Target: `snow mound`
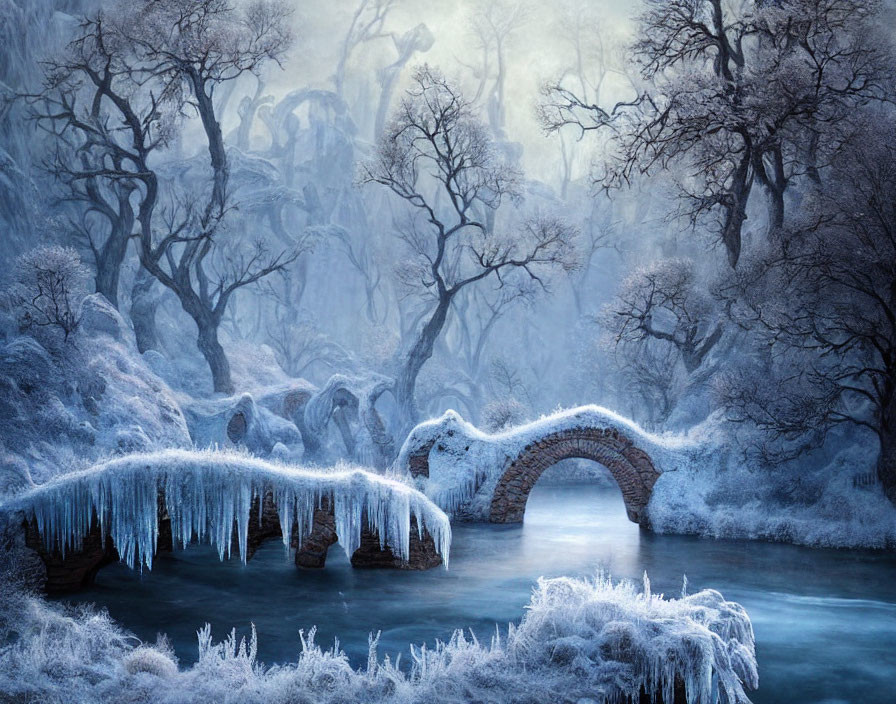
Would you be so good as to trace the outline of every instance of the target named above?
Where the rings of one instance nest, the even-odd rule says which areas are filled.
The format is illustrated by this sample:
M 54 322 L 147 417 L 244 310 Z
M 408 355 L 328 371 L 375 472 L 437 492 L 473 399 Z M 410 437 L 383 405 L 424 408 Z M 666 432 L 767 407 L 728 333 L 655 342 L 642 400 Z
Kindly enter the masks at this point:
M 411 431 L 393 465 L 393 471 L 401 476 L 409 473 L 414 457 L 429 452 L 429 477 L 417 477 L 417 487 L 449 514 L 456 514 L 461 508 L 465 516 L 476 519 L 486 519 L 491 495 L 507 464 L 529 445 L 548 435 L 581 428 L 616 429 L 649 455 L 656 469 L 661 472 L 674 470 L 691 461 L 704 450 L 705 439 L 701 433 L 656 435 L 646 431 L 632 421 L 603 407 L 589 405 L 553 413 L 532 422 L 493 434 L 485 433 L 463 419 L 456 411 L 448 410 L 440 417 L 421 423 Z
M 434 539 L 436 548 L 447 566 L 451 532 L 447 516 L 420 493 L 405 484 L 357 468 L 342 466 L 329 471 L 314 471 L 270 462 L 235 453 L 170 450 L 152 454 L 137 454 L 105 462 L 82 472 L 71 473 L 0 503 L 0 511 L 24 511 L 27 518 L 33 517 L 48 548 L 58 546 L 63 553 L 78 549 L 96 514 L 103 538 L 111 537 L 122 561 L 134 568 L 138 563 L 151 569 L 159 532 L 159 490 L 163 490 L 174 542 L 184 547 L 194 536 L 215 546 L 222 560 L 230 555 L 235 535 L 241 557 L 245 561 L 250 513 L 254 499 L 271 494 L 278 511 L 285 546 L 289 547 L 293 525 L 297 526 L 299 544 L 311 532 L 314 511 L 326 497 L 334 509 L 338 540 L 350 558 L 360 545 L 363 519 L 402 560 L 408 560 L 411 518 L 416 518 L 421 538 L 424 527 Z
M 278 443 L 293 450 L 289 456 L 299 455 L 298 449 L 302 447 L 302 439 L 299 430 L 293 423 L 258 404 L 252 394 L 244 393 L 238 396 L 202 400 L 183 397 L 181 403 L 194 444 L 198 447 L 244 447 L 255 455 L 269 456 Z
M 214 643 L 209 625 L 199 631 L 199 661 L 189 669 L 178 670 L 163 639 L 155 646 L 137 643 L 106 617 L 91 611 L 65 612 L 32 598 L 16 606 L 11 620 L 18 635 L 5 650 L 0 663 L 0 690 L 23 700 L 63 701 L 75 694 L 81 703 L 147 702 L 160 703 L 239 702 L 243 704 L 364 702 L 369 704 L 468 703 L 516 704 L 639 701 L 641 689 L 670 703 L 677 685 L 685 687 L 689 704 L 749 704 L 745 690 L 759 686 L 753 632 L 745 610 L 711 589 L 674 600 L 651 594 L 646 575 L 643 593 L 629 582 L 616 583 L 602 576 L 592 580 L 561 578 L 540 580 L 520 623 L 482 643 L 472 634 L 457 630 L 447 642 L 410 647 L 410 668 L 377 655 L 377 637 L 371 636 L 367 667 L 355 670 L 337 644 L 326 651 L 315 642 L 315 630 L 300 632 L 301 650 L 296 663 L 267 668 L 256 659 L 257 638 L 238 640 L 233 632 L 222 642 Z

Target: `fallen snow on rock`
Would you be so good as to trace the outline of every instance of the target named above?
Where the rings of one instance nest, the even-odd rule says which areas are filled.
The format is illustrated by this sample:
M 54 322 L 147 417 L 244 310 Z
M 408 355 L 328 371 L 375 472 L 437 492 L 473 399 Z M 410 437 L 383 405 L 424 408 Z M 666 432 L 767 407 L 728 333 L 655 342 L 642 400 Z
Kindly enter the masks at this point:
M 275 446 L 279 443 L 290 449 L 287 454 L 291 457 L 301 456 L 302 440 L 299 430 L 294 423 L 259 405 L 251 394 L 245 393 L 238 396 L 222 397 L 211 399 L 194 399 L 183 395 L 180 401 L 195 446 L 202 448 L 230 448 L 242 446 L 254 455 L 266 457 L 271 455 Z
M 594 580 L 563 578 L 539 580 L 521 622 L 485 643 L 458 629 L 447 642 L 436 642 L 435 647 L 411 646 L 410 668 L 377 655 L 377 637 L 371 636 L 367 667 L 355 670 L 337 644 L 326 651 L 315 642 L 315 630 L 300 632 L 301 650 L 296 663 L 267 667 L 256 660 L 257 639 L 238 640 L 233 633 L 221 643 L 214 643 L 209 625 L 199 631 L 199 660 L 194 666 L 181 671 L 163 639 L 157 646 L 138 643 L 103 615 L 88 611 L 66 613 L 37 599 L 22 599 L 9 616 L 17 635 L 0 657 L 0 690 L 15 698 L 32 701 L 121 702 L 171 704 L 230 702 L 245 704 L 361 702 L 371 704 L 465 704 L 472 701 L 500 704 L 573 704 L 584 701 L 617 704 L 638 699 L 642 689 L 670 703 L 677 682 L 685 685 L 688 704 L 749 704 L 745 690 L 759 686 L 753 631 L 745 610 L 711 589 L 675 600 L 652 594 L 645 574 L 643 592 L 629 582 L 615 582 L 600 575 Z
M 299 544 L 311 531 L 314 511 L 326 497 L 334 508 L 337 536 L 349 558 L 360 545 L 363 518 L 377 531 L 382 542 L 403 560 L 408 560 L 411 517 L 416 518 L 421 537 L 424 527 L 434 539 L 436 548 L 447 566 L 451 532 L 447 516 L 424 496 L 403 483 L 346 465 L 330 470 L 311 470 L 275 463 L 232 452 L 170 450 L 157 453 L 133 455 L 105 462 L 89 469 L 64 476 L 0 503 L 0 511 L 24 510 L 26 517 L 33 517 L 48 547 L 57 546 L 64 552 L 78 549 L 96 514 L 104 539 L 110 536 L 122 560 L 132 568 L 139 564 L 151 569 L 159 531 L 158 493 L 162 489 L 175 544 L 187 545 L 194 536 L 215 546 L 221 558 L 230 557 L 235 533 L 241 558 L 245 560 L 247 535 L 253 501 L 271 492 L 278 512 L 285 546 L 289 546 L 293 524 L 297 526 Z
M 632 421 L 603 407 L 588 405 L 547 415 L 533 422 L 493 434 L 485 433 L 466 421 L 455 411 L 448 410 L 440 417 L 421 423 L 412 430 L 393 465 L 393 470 L 400 475 L 408 474 L 413 456 L 429 451 L 429 478 L 418 477 L 417 486 L 446 512 L 454 515 L 461 507 L 468 518 L 487 519 L 489 504 L 497 482 L 509 463 L 526 447 L 548 435 L 578 428 L 615 429 L 648 454 L 659 472 L 674 470 L 705 452 L 706 447 L 702 433 L 657 435 L 646 431 Z

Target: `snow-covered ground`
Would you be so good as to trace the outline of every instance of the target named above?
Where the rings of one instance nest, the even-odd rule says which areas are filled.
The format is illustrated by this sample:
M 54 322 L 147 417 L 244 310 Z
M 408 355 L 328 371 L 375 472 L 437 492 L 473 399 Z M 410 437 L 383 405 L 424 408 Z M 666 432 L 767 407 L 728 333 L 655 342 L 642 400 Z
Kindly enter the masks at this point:
M 874 476 L 876 448 L 852 444 L 828 457 L 803 458 L 775 469 L 753 468 L 738 452 L 727 446 L 719 446 L 713 462 L 686 464 L 661 476 L 654 487 L 648 512 L 653 530 L 668 534 L 693 534 L 712 538 L 769 540 L 816 547 L 896 549 L 896 508 L 888 501 L 879 485 L 873 481 L 865 485 L 855 480 Z
M 407 485 L 355 467 L 341 466 L 329 471 L 278 464 L 234 452 L 170 450 L 151 454 L 135 454 L 109 461 L 83 471 L 64 475 L 0 504 L 0 513 L 24 512 L 26 518 L 33 517 L 48 547 L 58 546 L 64 551 L 78 549 L 96 514 L 104 537 L 111 537 L 122 561 L 133 568 L 138 561 L 151 569 L 159 532 L 158 495 L 162 489 L 175 543 L 185 547 L 194 536 L 215 546 L 221 558 L 230 556 L 235 532 L 241 557 L 245 561 L 247 537 L 253 501 L 270 493 L 277 508 L 284 542 L 288 549 L 294 521 L 299 544 L 311 532 L 314 512 L 326 498 L 334 508 L 337 537 L 349 558 L 360 546 L 363 518 L 400 559 L 408 560 L 411 518 L 416 518 L 419 531 L 428 531 L 447 566 L 451 532 L 447 516 L 424 496 Z
M 233 634 L 216 644 L 208 626 L 198 632 L 199 662 L 187 669 L 180 669 L 164 638 L 154 645 L 138 642 L 101 614 L 88 610 L 65 612 L 33 598 L 0 601 L 5 626 L 15 635 L 0 653 L 0 691 L 29 701 L 64 702 L 77 690 L 80 702 L 232 703 L 242 704 L 428 703 L 463 704 L 477 700 L 494 704 L 624 702 L 644 689 L 671 701 L 676 679 L 686 685 L 689 704 L 748 704 L 746 690 L 758 686 L 753 630 L 745 610 L 712 589 L 674 599 L 652 594 L 645 574 L 643 592 L 629 582 L 616 583 L 602 575 L 593 580 L 562 578 L 540 580 L 519 625 L 494 634 L 488 644 L 458 629 L 447 643 L 412 647 L 410 669 L 376 654 L 377 638 L 371 635 L 368 667 L 355 670 L 337 644 L 326 650 L 315 642 L 314 631 L 301 635 L 301 650 L 295 664 L 267 667 L 256 660 L 256 639 L 238 641 Z

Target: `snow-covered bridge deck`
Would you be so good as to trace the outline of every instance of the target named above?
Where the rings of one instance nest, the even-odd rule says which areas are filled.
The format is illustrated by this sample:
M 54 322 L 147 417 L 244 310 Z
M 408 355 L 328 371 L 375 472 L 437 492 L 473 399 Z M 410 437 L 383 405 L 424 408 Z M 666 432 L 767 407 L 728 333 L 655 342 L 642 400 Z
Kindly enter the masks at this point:
M 471 519 L 502 523 L 522 522 L 529 493 L 543 472 L 561 460 L 573 458 L 590 459 L 607 467 L 620 487 L 629 519 L 646 527 L 650 526 L 647 510 L 654 484 L 664 470 L 682 459 L 690 441 L 676 436 L 657 436 L 645 431 L 631 421 L 599 406 L 584 406 L 554 414 L 498 434 L 484 434 L 451 410 L 439 418 L 420 424 L 411 432 L 396 462 L 397 471 L 415 476 L 419 488 L 447 512 Z
M 122 457 L 41 485 L 0 505 L 0 512 L 19 512 L 28 526 L 29 543 L 39 552 L 48 569 L 48 590 L 77 588 L 90 581 L 99 567 L 116 557 L 133 568 L 138 565 L 151 568 L 156 550 L 186 545 L 195 539 L 213 544 L 222 558 L 230 557 L 235 543 L 244 563 L 265 538 L 281 537 L 286 547 L 295 547 L 298 566 L 323 567 L 328 546 L 338 541 L 355 566 L 386 566 L 428 568 L 448 559 L 451 533 L 448 517 L 425 496 L 405 484 L 358 468 L 338 467 L 333 470 L 311 470 L 272 463 L 236 453 L 183 451 L 178 450 Z

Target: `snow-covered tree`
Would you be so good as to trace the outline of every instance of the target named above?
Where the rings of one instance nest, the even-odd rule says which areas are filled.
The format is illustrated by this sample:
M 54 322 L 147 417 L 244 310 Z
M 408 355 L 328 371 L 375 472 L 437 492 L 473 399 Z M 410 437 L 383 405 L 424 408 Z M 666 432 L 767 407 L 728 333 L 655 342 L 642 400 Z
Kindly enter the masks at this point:
M 409 213 L 401 234 L 409 255 L 399 273 L 403 283 L 429 301 L 428 309 L 403 362 L 396 385 L 396 396 L 406 419 L 416 419 L 415 387 L 420 370 L 433 354 L 434 343 L 444 328 L 453 301 L 461 290 L 491 277 L 500 287 L 512 273 L 521 274 L 537 285 L 545 286 L 545 278 L 553 269 L 571 270 L 575 267 L 574 230 L 557 218 L 535 217 L 511 232 L 492 232 L 487 220 L 504 199 L 515 194 L 517 174 L 498 159 L 486 126 L 479 120 L 470 102 L 436 69 L 424 65 L 415 72 L 413 85 L 379 144 L 375 156 L 362 167 L 362 180 L 385 187 L 407 204 Z
M 677 179 L 684 213 L 696 223 L 708 217 L 714 220 L 732 268 L 739 262 L 748 203 L 758 188 L 768 195 L 768 222 L 773 232 L 784 224 L 787 188 L 802 174 L 814 179 L 825 156 L 840 148 L 840 125 L 865 103 L 886 99 L 889 69 L 874 28 L 880 4 L 863 0 L 799 0 L 727 2 L 720 0 L 647 0 L 647 9 L 639 18 L 632 56 L 640 70 L 643 86 L 633 98 L 604 109 L 567 83 L 556 81 L 546 85 L 539 115 L 548 132 L 573 124 L 583 131 L 609 129 L 613 146 L 596 181 L 608 189 L 631 183 L 637 177 L 669 169 Z
M 79 325 L 79 303 L 87 293 L 86 282 L 89 276 L 88 270 L 84 267 L 76 250 L 59 246 L 41 246 L 27 252 L 20 256 L 14 264 L 13 281 L 7 292 L 21 329 L 40 332 L 42 336 L 46 332 L 55 331 L 61 334 L 65 343 Z

